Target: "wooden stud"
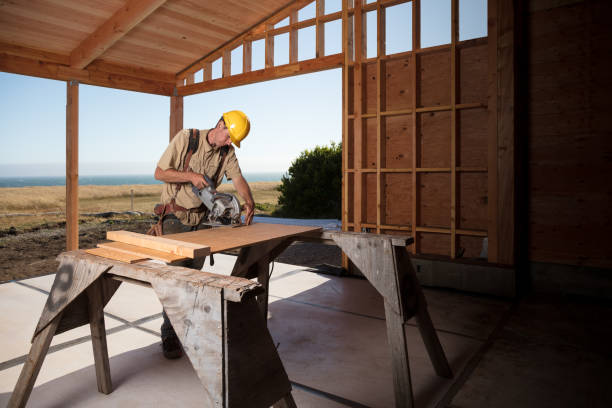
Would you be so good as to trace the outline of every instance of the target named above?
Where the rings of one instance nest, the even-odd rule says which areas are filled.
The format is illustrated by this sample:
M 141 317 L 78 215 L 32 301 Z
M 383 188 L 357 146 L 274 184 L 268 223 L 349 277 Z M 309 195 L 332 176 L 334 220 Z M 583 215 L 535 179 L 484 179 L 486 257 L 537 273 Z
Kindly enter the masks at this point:
M 325 0 L 316 0 L 316 58 L 324 57 L 325 53 L 325 34 L 324 23 L 320 19 L 325 13 Z
M 457 121 L 456 106 L 457 82 L 457 58 L 456 45 L 458 38 L 458 21 L 459 17 L 458 0 L 451 0 L 451 86 L 451 159 L 451 186 L 450 199 L 451 197 L 450 210 L 451 246 L 450 250 L 451 258 L 455 259 L 457 250 L 456 227 L 457 205 L 457 177 L 456 168 L 457 150 L 456 146 L 457 142 Z
M 488 143 L 488 174 L 487 174 L 488 186 L 488 261 L 492 263 L 497 263 L 499 258 L 498 249 L 499 242 L 498 233 L 498 178 L 497 163 L 498 145 L 497 135 L 498 129 L 497 98 L 497 78 L 498 70 L 497 51 L 498 53 L 497 4 L 498 0 L 488 0 L 488 87 L 487 105 Z
M 170 142 L 174 137 L 183 127 L 183 96 L 170 96 L 170 102 L 169 137 Z
M 384 8 L 380 7 L 379 1 L 377 4 L 377 42 L 376 79 L 376 147 L 377 151 L 376 156 L 376 223 L 376 232 L 381 234 L 382 214 L 383 186 L 382 174 L 381 172 L 383 157 L 383 143 L 384 135 L 381 113 L 386 107 L 382 105 L 385 98 L 384 92 L 386 84 L 384 72 L 381 57 L 385 55 L 385 29 L 386 25 Z
M 418 96 L 417 75 L 418 67 L 416 50 L 420 49 L 420 0 L 413 0 L 412 7 L 412 46 L 413 52 L 411 60 L 412 70 L 411 76 L 412 106 L 412 171 L 411 175 L 412 187 L 412 234 L 414 239 L 414 243 L 412 249 L 412 253 L 419 253 L 419 237 L 416 230 L 418 224 L 419 206 L 419 189 L 417 171 L 419 157 L 418 150 L 418 139 L 417 116 Z
M 212 79 L 212 62 L 204 62 L 203 64 L 202 62 L 203 77 L 203 81 L 211 81 Z
M 70 58 L 71 66 L 80 69 L 84 68 L 101 55 L 134 27 L 167 1 L 165 0 L 130 0 L 76 47 L 71 53 Z
M 266 32 L 265 39 L 265 68 L 270 68 L 274 67 L 274 35 L 268 32 Z M 267 27 L 270 28 L 272 27 Z
M 291 28 L 289 34 L 290 34 L 289 47 L 289 63 L 298 63 L 298 30 L 295 25 L 298 20 L 298 10 L 293 10 L 290 14 L 290 26 Z
M 364 67 L 362 63 L 365 48 L 364 41 L 365 21 L 366 23 L 365 15 L 362 11 L 362 0 L 357 0 L 355 7 L 354 23 L 355 25 L 355 61 L 353 67 L 354 78 L 353 83 L 354 89 L 353 93 L 355 101 L 354 106 L 354 128 L 353 132 L 354 138 L 353 148 L 354 150 L 353 155 L 354 161 L 353 168 L 356 170 L 361 170 L 363 166 L 363 145 L 364 143 L 363 130 L 364 125 L 362 116 L 364 103 L 363 98 L 363 85 Z M 353 222 L 355 231 L 361 231 L 361 224 L 363 220 L 363 211 L 364 207 L 363 202 L 366 195 L 363 190 L 365 180 L 361 173 L 355 173 L 354 180 L 354 201 Z
M 69 251 L 78 249 L 79 245 L 78 224 L 78 142 L 79 108 L 79 86 L 78 81 L 67 81 L 67 88 L 66 119 L 66 249 Z
M 231 50 L 226 50 L 223 52 L 222 61 L 222 77 L 229 77 L 231 74 Z
M 90 286 L 86 290 L 88 301 L 88 310 L 93 351 L 98 391 L 105 394 L 110 394 L 112 391 L 112 385 L 106 337 L 104 314 L 103 310 L 104 306 L 103 289 L 102 280 L 105 277 L 100 277 Z
M 189 74 L 185 79 L 185 84 L 188 85 L 193 84 L 195 80 L 195 74 Z
M 252 68 L 252 42 L 247 40 L 243 42 L 243 73 L 251 72 Z
M 515 165 L 514 161 L 515 147 L 515 115 L 514 111 L 515 101 L 515 53 L 514 38 L 515 34 L 514 19 L 514 2 L 507 0 L 498 0 L 497 7 L 497 30 L 492 33 L 498 36 L 497 41 L 496 63 L 497 105 L 497 147 L 496 151 L 497 163 L 497 212 L 498 232 L 497 247 L 497 262 L 504 264 L 511 265 L 515 264 Z

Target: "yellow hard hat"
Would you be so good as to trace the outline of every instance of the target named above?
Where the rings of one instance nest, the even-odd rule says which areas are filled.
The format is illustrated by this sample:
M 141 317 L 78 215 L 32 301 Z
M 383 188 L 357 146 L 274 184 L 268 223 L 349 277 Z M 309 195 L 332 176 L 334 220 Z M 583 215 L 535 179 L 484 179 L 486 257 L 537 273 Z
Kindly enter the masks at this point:
M 240 143 L 248 134 L 250 130 L 250 122 L 247 116 L 241 111 L 237 110 L 233 110 L 225 113 L 223 115 L 224 122 L 228 129 L 232 143 L 238 147 L 240 147 Z

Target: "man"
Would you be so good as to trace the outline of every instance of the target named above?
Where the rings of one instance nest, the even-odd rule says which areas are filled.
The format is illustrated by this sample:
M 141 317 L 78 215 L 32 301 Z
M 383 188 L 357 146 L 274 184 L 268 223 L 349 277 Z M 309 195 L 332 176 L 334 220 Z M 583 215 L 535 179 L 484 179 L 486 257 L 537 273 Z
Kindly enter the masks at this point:
M 250 123 L 246 115 L 240 111 L 231 111 L 223 114 L 213 129 L 206 130 L 186 129 L 179 131 L 169 144 L 158 163 L 154 175 L 156 179 L 164 182 L 161 198 L 162 204 L 156 207 L 156 212 L 161 218 L 161 231 L 155 230 L 157 235 L 197 230 L 207 211 L 201 201 L 192 191 L 191 184 L 202 190 L 207 184 L 204 177 L 204 173 L 218 186 L 225 176 L 232 181 L 235 188 L 244 201 L 245 223 L 251 224 L 254 212 L 254 202 L 250 188 L 241 172 L 232 143 L 239 148 L 241 142 L 249 133 Z M 164 320 L 161 329 L 163 353 L 166 358 L 178 358 L 182 356 L 182 348 L 164 310 L 163 316 Z M 203 261 L 187 265 L 196 269 L 201 269 Z

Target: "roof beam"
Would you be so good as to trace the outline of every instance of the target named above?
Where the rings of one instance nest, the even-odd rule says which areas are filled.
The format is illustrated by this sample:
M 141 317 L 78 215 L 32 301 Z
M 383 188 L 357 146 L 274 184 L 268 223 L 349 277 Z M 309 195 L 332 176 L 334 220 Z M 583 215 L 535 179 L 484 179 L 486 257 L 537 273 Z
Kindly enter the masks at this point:
M 65 81 L 76 80 L 84 84 L 169 96 L 172 95 L 175 86 L 175 82 L 167 82 L 168 74 L 163 74 L 155 81 L 154 71 L 145 72 L 141 70 L 110 64 L 93 64 L 86 69 L 76 69 L 66 65 L 13 55 L 0 49 L 0 71 L 19 74 Z
M 166 0 L 130 0 L 110 18 L 99 27 L 73 50 L 70 55 L 70 64 L 72 68 L 82 69 L 86 67 L 149 15 L 166 2 Z

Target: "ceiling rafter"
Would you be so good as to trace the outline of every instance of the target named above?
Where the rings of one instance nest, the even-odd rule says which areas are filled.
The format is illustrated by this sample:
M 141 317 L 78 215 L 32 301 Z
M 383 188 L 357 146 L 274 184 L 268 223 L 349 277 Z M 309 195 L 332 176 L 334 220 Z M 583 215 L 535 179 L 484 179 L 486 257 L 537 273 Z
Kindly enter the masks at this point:
M 72 68 L 83 69 L 100 56 L 109 48 L 153 12 L 166 2 L 166 0 L 130 0 L 76 47 L 70 54 L 70 64 Z

